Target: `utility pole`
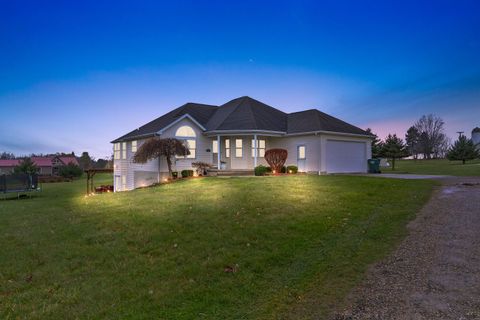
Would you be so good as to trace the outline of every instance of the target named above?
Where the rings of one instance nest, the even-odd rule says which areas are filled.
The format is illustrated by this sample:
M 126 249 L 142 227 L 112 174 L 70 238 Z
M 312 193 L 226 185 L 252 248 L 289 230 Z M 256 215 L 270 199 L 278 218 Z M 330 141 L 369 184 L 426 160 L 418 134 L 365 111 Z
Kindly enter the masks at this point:
M 465 132 L 461 131 L 456 132 L 459 134 L 459 137 L 463 135 L 463 133 Z

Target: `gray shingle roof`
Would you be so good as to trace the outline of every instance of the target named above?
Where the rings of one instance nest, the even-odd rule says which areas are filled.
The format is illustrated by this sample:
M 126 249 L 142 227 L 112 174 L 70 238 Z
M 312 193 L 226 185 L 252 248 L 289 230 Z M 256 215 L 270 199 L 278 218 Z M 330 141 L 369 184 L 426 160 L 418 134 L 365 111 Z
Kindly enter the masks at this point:
M 369 135 L 366 131 L 320 111 L 315 109 L 312 109 L 304 111 L 291 113 L 288 116 L 288 124 L 287 133 L 297 133 L 319 131 L 328 131 L 352 134 Z
M 145 136 L 152 135 L 159 131 L 186 114 L 192 117 L 204 127 L 205 127 L 207 132 L 218 131 L 253 130 L 270 131 L 275 131 L 287 134 L 320 131 L 327 131 L 353 134 L 368 135 L 368 133 L 361 129 L 320 111 L 315 109 L 292 113 L 288 114 L 249 97 L 246 96 L 234 99 L 218 107 L 217 106 L 193 103 L 188 103 L 178 108 L 171 111 L 164 115 L 117 139 L 111 142 L 117 142 L 132 139 L 139 136 Z
M 167 126 L 174 121 L 188 113 L 198 122 L 205 127 L 208 121 L 217 108 L 217 106 L 194 103 L 187 103 L 150 122 L 112 141 L 112 143 L 132 139 L 139 136 L 143 136 L 152 135 Z
M 281 111 L 249 97 L 245 96 L 230 101 L 219 107 L 218 109 L 207 124 L 207 131 L 228 130 L 260 130 L 286 132 L 286 118 L 287 114 Z

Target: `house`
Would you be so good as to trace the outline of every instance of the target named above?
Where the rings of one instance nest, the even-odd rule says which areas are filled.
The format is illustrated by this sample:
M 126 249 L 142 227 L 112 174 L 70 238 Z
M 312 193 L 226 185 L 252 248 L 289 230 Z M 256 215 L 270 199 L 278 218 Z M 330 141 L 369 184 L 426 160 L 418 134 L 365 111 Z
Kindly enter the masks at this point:
M 39 175 L 57 175 L 60 167 L 72 163 L 76 165 L 80 165 L 79 164 L 75 156 L 56 156 L 36 157 L 38 156 L 31 157 L 32 162 L 39 168 Z M 14 169 L 22 160 L 20 159 L 13 159 L 9 160 L 0 160 L 0 174 L 5 174 L 12 173 Z
M 192 162 L 199 161 L 210 163 L 219 170 L 252 170 L 259 164 L 267 165 L 264 156 L 266 149 L 283 148 L 288 151 L 287 165 L 297 165 L 300 172 L 320 174 L 339 173 L 367 172 L 367 159 L 371 157 L 371 136 L 363 130 L 315 109 L 291 113 L 286 113 L 249 97 L 244 96 L 230 101 L 220 106 L 192 103 L 188 103 L 112 141 L 114 153 L 114 181 L 115 191 L 129 190 L 159 182 L 168 177 L 168 170 L 165 159 L 156 159 L 143 164 L 133 163 L 131 158 L 145 140 L 152 137 L 173 137 L 186 141 L 191 155 L 175 159 L 174 170 L 179 171 L 192 168 Z

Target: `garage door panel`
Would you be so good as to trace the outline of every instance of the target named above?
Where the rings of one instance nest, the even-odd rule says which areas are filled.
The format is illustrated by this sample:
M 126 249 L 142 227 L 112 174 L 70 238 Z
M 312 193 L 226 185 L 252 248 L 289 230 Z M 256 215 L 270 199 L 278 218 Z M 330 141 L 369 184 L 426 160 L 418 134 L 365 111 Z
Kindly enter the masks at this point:
M 327 140 L 326 155 L 326 163 L 327 173 L 343 173 L 366 172 L 367 167 L 366 156 L 366 146 L 365 142 L 342 141 L 338 140 Z

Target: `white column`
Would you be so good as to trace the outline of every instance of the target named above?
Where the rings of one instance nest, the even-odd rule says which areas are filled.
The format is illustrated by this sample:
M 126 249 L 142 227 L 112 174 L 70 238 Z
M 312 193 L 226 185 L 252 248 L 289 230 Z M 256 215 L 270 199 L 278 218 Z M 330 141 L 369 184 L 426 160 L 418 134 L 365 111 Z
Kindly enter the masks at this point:
M 220 135 L 217 135 L 217 169 L 220 170 L 221 164 L 221 148 Z
M 254 138 L 254 169 L 257 165 L 257 152 L 258 154 L 257 147 L 257 136 L 255 133 Z

